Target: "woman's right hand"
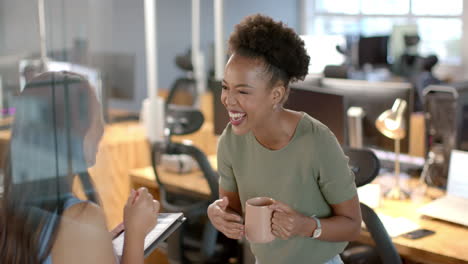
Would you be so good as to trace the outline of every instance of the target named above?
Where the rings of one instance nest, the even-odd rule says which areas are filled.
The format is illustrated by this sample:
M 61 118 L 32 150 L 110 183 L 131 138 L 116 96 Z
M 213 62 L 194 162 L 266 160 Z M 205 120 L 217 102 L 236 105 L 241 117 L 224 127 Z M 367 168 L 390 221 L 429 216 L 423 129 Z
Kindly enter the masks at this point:
M 124 209 L 124 226 L 127 234 L 134 236 L 140 237 L 144 238 L 148 232 L 152 230 L 157 223 L 158 214 L 160 207 L 159 201 L 153 200 L 153 197 L 146 188 L 142 187 L 136 191 L 132 190 Z
M 213 225 L 217 230 L 221 232 L 229 238 L 234 239 L 241 239 L 244 235 L 244 225 L 242 224 L 243 220 L 241 216 L 236 213 L 228 208 L 229 202 L 228 197 L 224 197 L 221 199 L 217 200 L 211 204 L 208 208 L 207 213 L 210 220 Z

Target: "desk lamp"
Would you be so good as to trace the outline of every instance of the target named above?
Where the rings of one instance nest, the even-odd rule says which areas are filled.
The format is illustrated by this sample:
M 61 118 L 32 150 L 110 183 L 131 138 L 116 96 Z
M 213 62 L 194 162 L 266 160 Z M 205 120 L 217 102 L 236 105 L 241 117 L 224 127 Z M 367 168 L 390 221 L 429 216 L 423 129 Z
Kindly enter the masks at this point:
M 406 109 L 407 103 L 404 99 L 397 98 L 394 103 L 391 109 L 384 111 L 378 118 L 375 123 L 376 127 L 383 135 L 387 137 L 395 140 L 395 185 L 384 195 L 388 198 L 393 199 L 407 199 L 410 195 L 400 188 L 400 165 L 399 161 L 400 147 L 400 140 L 404 138 L 406 134 L 405 127 L 405 121 L 403 115 Z

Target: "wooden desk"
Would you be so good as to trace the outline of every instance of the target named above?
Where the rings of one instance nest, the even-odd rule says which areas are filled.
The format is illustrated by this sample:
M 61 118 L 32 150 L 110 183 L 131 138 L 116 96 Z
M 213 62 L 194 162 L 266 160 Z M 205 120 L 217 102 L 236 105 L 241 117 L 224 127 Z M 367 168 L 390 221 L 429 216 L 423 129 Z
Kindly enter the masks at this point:
M 426 228 L 436 232 L 435 234 L 422 238 L 413 240 L 402 237 L 397 237 L 392 239 L 400 255 L 405 259 L 421 263 L 434 264 L 459 264 L 468 263 L 468 228 L 463 226 L 422 216 L 416 212 L 418 208 L 430 201 L 426 196 L 426 199 L 416 204 L 410 200 L 401 201 L 384 199 L 381 203 L 380 207 L 376 209 L 376 213 L 382 213 L 394 217 L 404 217 L 418 223 L 422 228 Z M 358 241 L 367 244 L 373 244 L 373 241 L 368 232 L 362 231 Z M 432 197 L 440 196 L 443 193 L 435 189 L 430 188 L 427 193 Z M 414 180 L 410 185 L 414 185 Z
M 169 190 L 176 192 L 186 193 L 203 198 L 210 198 L 210 190 L 208 184 L 201 171 L 199 170 L 184 174 L 180 174 L 166 171 L 161 166 L 157 168 L 160 179 L 166 186 Z M 151 166 L 149 166 L 144 168 L 136 169 L 130 171 L 130 178 L 133 184 L 139 186 L 143 186 L 154 189 L 158 188 L 153 170 Z M 214 170 L 217 169 L 216 155 L 211 155 L 208 159 Z

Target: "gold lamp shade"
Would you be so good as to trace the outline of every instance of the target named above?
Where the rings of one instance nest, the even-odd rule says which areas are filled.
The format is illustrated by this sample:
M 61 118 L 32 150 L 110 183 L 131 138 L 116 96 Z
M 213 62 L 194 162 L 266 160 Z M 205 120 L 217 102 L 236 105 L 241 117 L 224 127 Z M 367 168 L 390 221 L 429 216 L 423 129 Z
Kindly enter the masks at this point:
M 395 100 L 395 101 L 391 109 L 387 110 L 380 115 L 376 121 L 375 124 L 377 128 L 381 133 L 387 137 L 392 139 L 399 140 L 403 139 L 406 135 L 405 125 L 405 121 L 403 115 L 407 105 L 407 102 L 404 100 L 399 98 Z

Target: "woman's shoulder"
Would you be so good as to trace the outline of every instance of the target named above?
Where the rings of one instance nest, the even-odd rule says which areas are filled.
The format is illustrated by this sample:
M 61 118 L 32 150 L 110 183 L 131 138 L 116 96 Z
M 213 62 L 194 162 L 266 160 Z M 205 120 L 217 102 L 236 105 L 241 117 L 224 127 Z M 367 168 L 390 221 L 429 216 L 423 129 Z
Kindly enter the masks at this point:
M 104 212 L 101 207 L 96 204 L 92 202 L 86 201 L 81 201 L 83 202 L 76 203 L 68 208 L 64 212 L 62 218 L 69 219 L 78 224 L 87 224 L 85 223 L 94 224 L 100 224 L 105 223 L 105 216 Z
M 314 137 L 319 139 L 323 137 L 327 137 L 331 135 L 332 135 L 332 133 L 330 129 L 324 124 L 318 120 L 306 113 L 304 113 L 301 122 L 303 123 L 302 130 L 303 133 L 310 134 L 314 135 Z
M 83 256 L 83 252 L 88 252 L 85 254 L 96 254 L 96 259 L 102 259 L 113 260 L 112 242 L 110 234 L 107 230 L 105 216 L 103 210 L 97 205 L 91 202 L 81 202 L 73 205 L 66 209 L 62 215 L 59 228 L 52 252 L 54 263 L 70 263 L 71 260 L 77 258 L 86 263 L 87 257 Z M 94 263 L 92 259 L 90 262 Z
M 240 143 L 245 141 L 247 135 L 236 135 L 233 131 L 232 126 L 233 125 L 229 123 L 223 131 L 219 138 L 218 143 L 221 145 L 226 145 L 231 147 L 238 146 L 239 146 Z
M 104 234 L 108 233 L 107 230 L 105 215 L 101 207 L 91 202 L 82 202 L 73 205 L 65 210 L 61 218 L 61 223 L 57 239 L 59 239 L 62 237 L 66 239 L 71 236 L 79 236 L 85 239 L 94 238 L 98 234 Z

